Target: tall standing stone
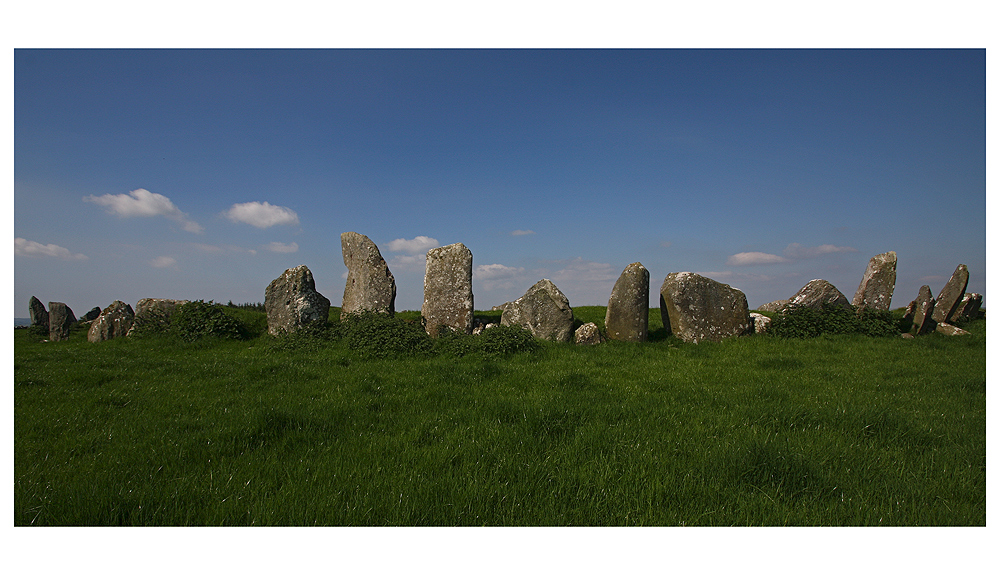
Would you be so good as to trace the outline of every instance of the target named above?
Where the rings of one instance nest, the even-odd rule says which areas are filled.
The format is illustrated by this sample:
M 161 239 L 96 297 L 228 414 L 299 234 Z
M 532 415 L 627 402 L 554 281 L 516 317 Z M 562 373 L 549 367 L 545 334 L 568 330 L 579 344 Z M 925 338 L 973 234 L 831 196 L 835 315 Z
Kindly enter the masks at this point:
M 650 272 L 639 262 L 635 262 L 626 267 L 614 285 L 607 307 L 605 321 L 605 329 L 608 338 L 613 340 L 637 342 L 646 341 L 648 336 L 649 290 Z
M 690 272 L 674 272 L 666 277 L 660 291 L 661 318 L 668 334 L 673 333 L 685 342 L 694 343 L 705 340 L 720 341 L 724 338 L 752 333 L 753 328 L 746 298 L 743 292 L 730 286 Z
M 918 335 L 922 335 L 934 331 L 936 322 L 931 319 L 936 306 L 936 300 L 932 297 L 932 293 L 929 286 L 925 285 L 920 288 L 917 299 L 912 302 L 913 312 L 913 323 L 911 331 Z
M 383 312 L 394 316 L 396 290 L 394 278 L 376 245 L 366 236 L 353 232 L 345 232 L 341 234 L 343 258 L 348 271 L 341 312 L 342 319 L 351 314 L 367 311 Z
M 934 321 L 940 323 L 948 323 L 952 318 L 953 313 L 955 309 L 961 301 L 965 292 L 968 283 L 969 275 L 967 268 L 965 264 L 960 264 L 956 269 L 948 282 L 939 293 L 933 316 Z
M 424 299 L 421 312 L 425 329 L 431 337 L 437 337 L 440 327 L 445 326 L 461 333 L 471 334 L 473 329 L 474 309 L 474 299 L 472 287 L 472 265 L 473 257 L 471 251 L 460 242 L 446 246 L 431 249 L 427 252 L 424 285 Z
M 40 326 L 48 329 L 49 325 L 49 315 L 41 301 L 34 296 L 32 296 L 29 301 L 29 311 L 31 323 L 32 326 Z
M 70 325 L 77 321 L 73 311 L 65 304 L 61 302 L 49 302 L 49 341 L 58 341 L 68 339 Z
M 820 310 L 824 304 L 847 308 L 852 307 L 844 294 L 837 289 L 834 285 L 827 281 L 822 279 L 814 279 L 809 282 L 802 288 L 788 301 L 788 305 L 792 307 L 805 307 Z
M 135 315 L 131 306 L 121 301 L 116 300 L 102 311 L 98 317 L 94 320 L 88 331 L 88 342 L 95 343 L 125 336 L 132 327 Z
M 859 312 L 865 309 L 885 310 L 889 309 L 895 285 L 896 275 L 897 254 L 894 250 L 872 257 L 851 303 Z
M 289 269 L 269 284 L 265 291 L 265 310 L 267 314 L 268 333 L 275 336 L 296 332 L 303 327 L 312 324 L 326 322 L 329 314 L 330 301 L 316 290 L 313 275 L 305 264 Z
M 519 325 L 529 330 L 537 338 L 561 342 L 570 342 L 573 337 L 573 313 L 567 297 L 548 279 L 542 279 L 533 286 L 520 298 L 507 304 L 501 316 L 501 325 Z

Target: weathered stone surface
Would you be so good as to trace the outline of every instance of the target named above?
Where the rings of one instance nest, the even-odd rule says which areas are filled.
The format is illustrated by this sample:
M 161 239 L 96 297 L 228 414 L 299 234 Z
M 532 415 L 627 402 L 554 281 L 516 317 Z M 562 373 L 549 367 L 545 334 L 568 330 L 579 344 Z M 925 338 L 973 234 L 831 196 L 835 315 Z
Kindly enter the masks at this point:
M 790 300 L 785 299 L 774 301 L 758 306 L 757 310 L 760 311 L 775 312 L 780 311 L 788 304 Z
M 96 306 L 79 318 L 80 321 L 89 322 L 97 319 L 101 313 L 101 308 Z
M 819 310 L 826 304 L 847 308 L 851 307 L 850 303 L 847 299 L 834 285 L 827 281 L 822 279 L 814 279 L 809 282 L 798 291 L 788 302 L 788 306 L 806 307 Z
M 676 272 L 667 275 L 660 290 L 661 317 L 668 334 L 673 333 L 685 342 L 694 343 L 705 340 L 718 341 L 728 337 L 743 335 L 751 332 L 752 326 L 745 294 L 741 291 L 730 286 L 690 272 Z
M 161 298 L 142 298 L 137 302 L 132 326 L 126 335 L 131 335 L 136 332 L 137 327 L 144 324 L 165 324 L 169 321 L 170 317 L 179 306 L 189 302 L 189 300 L 181 300 Z
M 58 341 L 68 339 L 70 325 L 77 321 L 77 320 L 72 310 L 65 304 L 61 302 L 49 302 L 48 308 L 49 312 L 49 341 Z
M 859 312 L 865 309 L 885 310 L 889 309 L 895 285 L 897 257 L 896 252 L 890 251 L 871 258 L 865 273 L 851 303 Z
M 574 343 L 580 345 L 596 345 L 604 342 L 605 340 L 596 324 L 591 321 L 580 326 L 574 333 Z
M 959 304 L 954 311 L 952 315 L 952 321 L 964 320 L 977 318 L 982 302 L 983 295 L 976 293 L 966 293 Z
M 753 327 L 753 333 L 762 333 L 766 332 L 772 319 L 762 314 L 751 312 L 750 315 Z
M 904 312 L 901 323 L 901 331 L 907 332 L 912 329 L 916 306 L 916 301 L 911 301 L 905 309 Z
M 623 341 L 642 342 L 647 340 L 648 334 L 649 292 L 650 273 L 640 262 L 635 262 L 626 267 L 614 285 L 606 310 L 605 327 L 608 339 Z
M 921 335 L 934 331 L 936 322 L 931 318 L 936 305 L 936 301 L 932 296 L 929 286 L 925 285 L 920 288 L 917 299 L 911 303 L 913 316 L 912 317 L 912 327 L 909 329 L 916 335 Z M 911 308 L 908 306 L 907 311 Z
M 573 336 L 573 313 L 567 297 L 548 279 L 542 279 L 533 286 L 520 298 L 508 304 L 501 317 L 501 325 L 519 325 L 529 330 L 537 338 L 569 343 Z
M 41 301 L 34 296 L 32 296 L 29 301 L 29 310 L 31 325 L 34 326 L 41 326 L 47 329 L 49 326 L 49 315 Z
M 934 330 L 945 335 L 954 336 L 964 335 L 968 335 L 970 333 L 967 331 L 947 323 L 938 323 Z
M 276 336 L 295 332 L 308 325 L 327 321 L 329 313 L 330 301 L 316 290 L 313 275 L 306 265 L 301 265 L 289 269 L 269 284 L 265 291 L 265 309 L 267 316 L 269 334 Z
M 88 342 L 95 343 L 126 336 L 133 324 L 135 313 L 129 304 L 116 300 L 102 311 L 90 326 L 88 333 Z
M 939 293 L 933 315 L 934 322 L 943 323 L 947 323 L 952 320 L 953 312 L 963 298 L 968 283 L 969 275 L 966 264 L 960 264 L 955 271 L 949 280 Z
M 351 314 L 367 311 L 374 311 L 394 315 L 395 309 L 396 286 L 394 278 L 376 245 L 366 236 L 353 232 L 345 232 L 341 234 L 343 259 L 348 271 L 341 311 L 341 319 Z
M 473 257 L 471 251 L 461 243 L 445 246 L 431 249 L 427 252 L 424 285 L 424 299 L 421 311 L 424 328 L 431 337 L 437 337 L 442 326 L 467 334 L 473 333 L 474 299 L 472 287 L 472 267 Z

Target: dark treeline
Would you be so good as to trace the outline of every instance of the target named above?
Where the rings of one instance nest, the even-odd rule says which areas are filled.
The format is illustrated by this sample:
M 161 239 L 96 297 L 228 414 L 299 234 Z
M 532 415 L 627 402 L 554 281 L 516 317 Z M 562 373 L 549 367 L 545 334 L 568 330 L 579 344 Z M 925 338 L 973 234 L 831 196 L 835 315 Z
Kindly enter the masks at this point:
M 226 305 L 233 308 L 243 309 L 261 312 L 266 312 L 265 307 L 263 303 L 247 303 L 235 304 L 230 300 Z

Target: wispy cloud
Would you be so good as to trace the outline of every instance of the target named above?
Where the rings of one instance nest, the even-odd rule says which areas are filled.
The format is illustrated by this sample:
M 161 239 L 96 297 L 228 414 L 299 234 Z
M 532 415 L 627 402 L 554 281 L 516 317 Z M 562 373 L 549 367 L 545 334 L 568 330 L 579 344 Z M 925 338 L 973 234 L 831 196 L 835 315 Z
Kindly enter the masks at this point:
M 396 271 L 408 271 L 413 272 L 420 271 L 424 271 L 426 267 L 426 254 L 422 253 L 413 255 L 398 255 L 394 256 L 387 263 L 390 269 Z
M 409 240 L 400 238 L 389 242 L 385 247 L 392 252 L 401 252 L 413 255 L 420 254 L 425 254 L 430 249 L 435 248 L 440 246 L 439 240 L 425 236 L 418 236 Z
M 600 282 L 617 280 L 620 274 L 615 271 L 610 264 L 583 260 L 581 256 L 566 262 L 563 268 L 558 270 L 552 274 L 551 280 L 557 283 L 561 281 L 566 282 Z
M 522 279 L 525 274 L 525 268 L 521 267 L 513 267 L 500 264 L 485 264 L 475 266 L 473 273 L 474 280 L 479 288 L 480 287 L 485 291 L 490 291 L 498 289 L 513 289 L 518 282 L 516 280 Z
M 51 257 L 66 260 L 84 260 L 88 259 L 86 255 L 72 253 L 69 249 L 53 244 L 43 244 L 22 238 L 14 238 L 16 256 L 36 257 L 34 256 Z
M 726 264 L 733 266 L 754 265 L 767 264 L 786 263 L 792 260 L 777 255 L 760 252 L 743 252 L 732 255 L 727 259 Z
M 270 242 L 265 248 L 266 250 L 277 253 L 293 253 L 297 252 L 299 247 L 297 243 L 293 242 L 287 244 L 279 242 Z
M 177 262 L 175 258 L 167 256 L 160 256 L 150 261 L 150 266 L 157 268 L 166 268 L 176 266 Z
M 181 225 L 184 230 L 193 233 L 201 233 L 205 229 L 181 211 L 165 196 L 140 188 L 125 194 L 105 194 L 101 196 L 88 195 L 82 199 L 86 202 L 91 202 L 105 207 L 109 213 L 116 215 L 122 218 L 163 216 Z
M 726 264 L 731 266 L 762 265 L 788 263 L 798 260 L 814 258 L 829 254 L 859 252 L 855 248 L 844 246 L 836 246 L 828 244 L 812 247 L 796 243 L 791 243 L 785 249 L 782 256 L 761 252 L 743 252 L 732 255 L 727 259 Z
M 854 248 L 845 246 L 836 246 L 829 244 L 825 244 L 814 247 L 810 247 L 796 243 L 792 243 L 787 246 L 783 252 L 786 257 L 794 259 L 807 259 L 834 253 L 854 253 L 860 251 Z
M 515 236 L 533 235 L 537 232 L 535 232 L 531 230 L 522 230 L 518 229 L 511 232 L 510 231 L 510 235 Z
M 234 223 L 245 223 L 263 229 L 278 225 L 299 225 L 299 220 L 296 212 L 289 208 L 281 206 L 272 205 L 267 202 L 255 202 L 236 203 L 222 214 Z

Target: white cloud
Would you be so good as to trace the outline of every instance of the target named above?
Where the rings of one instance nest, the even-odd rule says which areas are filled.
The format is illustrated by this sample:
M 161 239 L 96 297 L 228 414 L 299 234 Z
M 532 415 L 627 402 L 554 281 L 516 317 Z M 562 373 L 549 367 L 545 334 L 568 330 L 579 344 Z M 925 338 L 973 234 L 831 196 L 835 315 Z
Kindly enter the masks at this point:
M 15 255 L 31 257 L 36 256 L 54 257 L 59 259 L 70 260 L 84 260 L 89 259 L 84 254 L 75 254 L 66 248 L 53 244 L 43 244 L 22 238 L 15 238 Z
M 277 253 L 294 253 L 298 251 L 298 245 L 294 242 L 287 244 L 279 242 L 271 242 L 264 248 L 269 251 Z
M 580 256 L 575 259 L 570 261 L 561 269 L 553 273 L 551 278 L 553 282 L 584 282 L 616 280 L 620 274 L 615 271 L 610 264 L 583 260 Z
M 95 203 L 105 207 L 109 213 L 117 215 L 122 218 L 163 216 L 181 225 L 186 232 L 200 233 L 204 230 L 202 226 L 192 220 L 175 206 L 170 199 L 165 196 L 140 188 L 125 194 L 105 194 L 101 196 L 90 195 L 83 198 L 84 201 Z
M 742 252 L 728 257 L 726 264 L 734 266 L 785 263 L 791 260 L 777 255 L 760 252 Z
M 150 265 L 157 268 L 165 268 L 175 266 L 177 262 L 174 258 L 167 256 L 160 256 L 150 261 Z
M 421 254 L 425 254 L 430 249 L 441 246 L 438 240 L 425 236 L 418 236 L 411 240 L 401 239 L 396 239 L 388 243 L 386 247 L 390 252 L 404 252 L 412 255 Z
M 391 270 L 404 271 L 424 271 L 426 267 L 426 254 L 417 254 L 415 255 L 398 255 L 393 257 L 387 264 Z
M 522 230 L 518 229 L 520 230 L 515 230 L 509 233 L 513 236 L 534 235 L 535 233 L 537 233 L 531 230 Z
M 267 228 L 277 225 L 299 225 L 299 220 L 296 212 L 286 207 L 272 205 L 267 202 L 256 202 L 237 203 L 222 214 L 230 220 L 237 223 L 245 223 L 261 229 Z
M 476 266 L 473 271 L 474 279 L 486 280 L 515 277 L 526 270 L 522 267 L 511 267 L 500 264 L 485 264 Z
M 855 248 L 843 246 L 843 247 L 826 244 L 814 247 L 805 246 L 797 243 L 790 243 L 783 252 L 786 257 L 796 259 L 805 259 L 833 253 L 850 253 L 859 252 Z

